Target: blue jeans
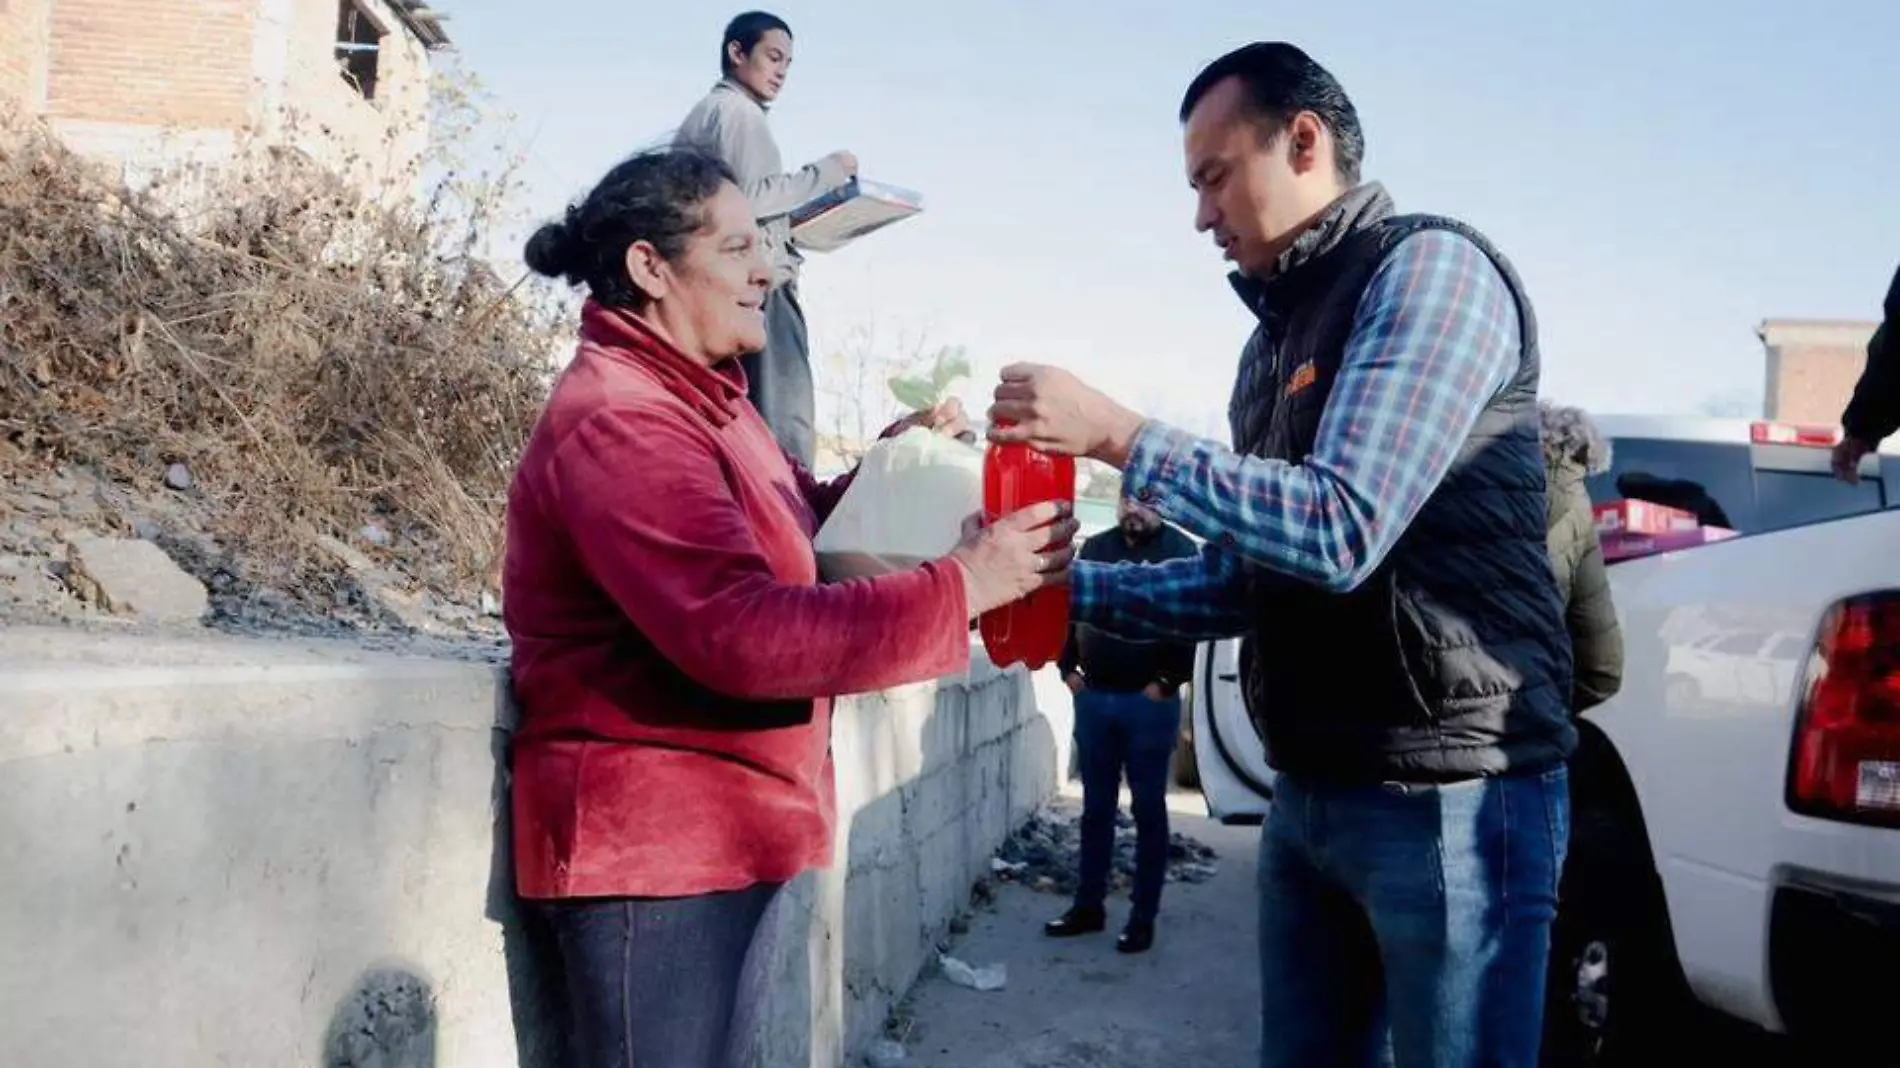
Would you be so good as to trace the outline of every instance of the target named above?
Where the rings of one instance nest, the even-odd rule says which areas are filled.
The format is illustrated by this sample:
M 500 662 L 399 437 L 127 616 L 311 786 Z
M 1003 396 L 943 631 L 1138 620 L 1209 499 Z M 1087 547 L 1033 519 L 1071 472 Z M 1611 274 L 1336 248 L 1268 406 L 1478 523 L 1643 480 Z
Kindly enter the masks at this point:
M 751 952 L 763 917 L 782 884 L 758 884 L 743 890 L 666 899 L 611 898 L 540 902 L 536 905 L 551 926 L 565 982 L 577 1068 L 726 1068 L 735 1018 L 754 1018 L 765 987 Z
M 1550 937 L 1570 828 L 1567 774 L 1560 768 L 1540 773 L 1435 786 L 1398 784 L 1345 788 L 1311 786 L 1282 774 L 1263 830 L 1259 866 L 1263 1039 L 1261 1068 L 1350 1068 L 1395 1064 L 1401 1068 L 1536 1068 L 1539 1056 Z
M 1075 699 L 1075 736 L 1085 801 L 1080 829 L 1080 867 L 1075 905 L 1095 909 L 1104 904 L 1112 860 L 1119 787 L 1125 770 L 1132 800 L 1131 807 L 1137 833 L 1135 875 L 1131 892 L 1131 920 L 1152 921 L 1156 916 L 1165 876 L 1170 842 L 1166 796 L 1171 760 L 1180 724 L 1180 700 L 1154 701 L 1143 693 L 1100 692 L 1084 689 Z

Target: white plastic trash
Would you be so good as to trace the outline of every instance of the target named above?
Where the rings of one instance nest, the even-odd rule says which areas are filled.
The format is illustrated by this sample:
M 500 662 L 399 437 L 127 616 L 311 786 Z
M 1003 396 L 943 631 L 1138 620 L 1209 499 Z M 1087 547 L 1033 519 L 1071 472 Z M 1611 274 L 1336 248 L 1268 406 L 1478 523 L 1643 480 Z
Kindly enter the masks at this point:
M 945 978 L 954 984 L 982 992 L 991 992 L 1003 989 L 1007 982 L 1007 970 L 1004 964 L 998 963 L 976 968 L 955 957 L 940 953 L 939 961 Z

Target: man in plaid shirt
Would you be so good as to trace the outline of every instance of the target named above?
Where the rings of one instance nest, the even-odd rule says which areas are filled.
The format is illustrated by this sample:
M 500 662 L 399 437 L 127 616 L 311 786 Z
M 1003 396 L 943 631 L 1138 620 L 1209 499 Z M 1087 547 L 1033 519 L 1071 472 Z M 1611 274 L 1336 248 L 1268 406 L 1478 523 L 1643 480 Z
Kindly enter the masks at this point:
M 1198 557 L 1154 565 L 1075 564 L 1072 580 L 1075 619 L 1126 636 L 1204 640 L 1246 634 L 1245 689 L 1279 776 L 1259 861 L 1264 1066 L 1372 1064 L 1388 1053 L 1402 1066 L 1536 1065 L 1551 927 L 1568 835 L 1567 761 L 1577 742 L 1569 714 L 1571 655 L 1545 544 L 1545 490 L 1536 401 L 1539 364 L 1533 311 L 1512 268 L 1479 232 L 1448 218 L 1397 215 L 1383 187 L 1359 180 L 1364 141 L 1352 103 L 1331 75 L 1294 46 L 1263 42 L 1222 57 L 1195 79 L 1182 105 L 1188 174 L 1200 200 L 1197 221 L 1236 266 L 1234 286 L 1260 320 L 1242 358 L 1231 407 L 1234 450 L 1143 418 L 1053 366 L 1012 365 L 995 391 L 991 439 L 1108 461 L 1124 470 L 1124 491 L 1207 542 Z

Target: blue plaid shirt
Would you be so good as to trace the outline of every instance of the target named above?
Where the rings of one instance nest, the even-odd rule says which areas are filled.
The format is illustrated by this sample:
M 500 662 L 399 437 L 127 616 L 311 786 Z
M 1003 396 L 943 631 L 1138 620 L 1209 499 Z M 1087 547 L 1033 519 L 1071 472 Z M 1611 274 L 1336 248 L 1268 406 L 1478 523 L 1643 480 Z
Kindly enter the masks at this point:
M 1489 257 L 1468 239 L 1444 230 L 1426 230 L 1404 239 L 1377 269 L 1360 300 L 1341 368 L 1327 400 L 1311 455 L 1301 464 L 1242 456 L 1219 444 L 1152 421 L 1139 433 L 1124 472 L 1123 489 L 1207 543 L 1196 557 L 1156 565 L 1075 563 L 1071 609 L 1077 620 L 1126 635 L 1203 640 L 1241 635 L 1252 623 L 1242 584 L 1240 558 L 1330 591 L 1349 592 L 1376 570 L 1441 482 L 1482 411 L 1517 371 L 1521 346 L 1518 312 L 1511 292 Z

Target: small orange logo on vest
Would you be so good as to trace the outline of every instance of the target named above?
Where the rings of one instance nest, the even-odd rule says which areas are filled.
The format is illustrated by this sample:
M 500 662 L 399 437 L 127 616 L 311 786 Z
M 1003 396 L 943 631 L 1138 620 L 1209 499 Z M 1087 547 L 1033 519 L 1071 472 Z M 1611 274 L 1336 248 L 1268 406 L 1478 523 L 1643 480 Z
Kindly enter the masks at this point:
M 1291 375 L 1284 389 L 1284 395 L 1289 397 L 1311 386 L 1317 378 L 1317 373 L 1313 362 L 1309 360 L 1298 366 Z

